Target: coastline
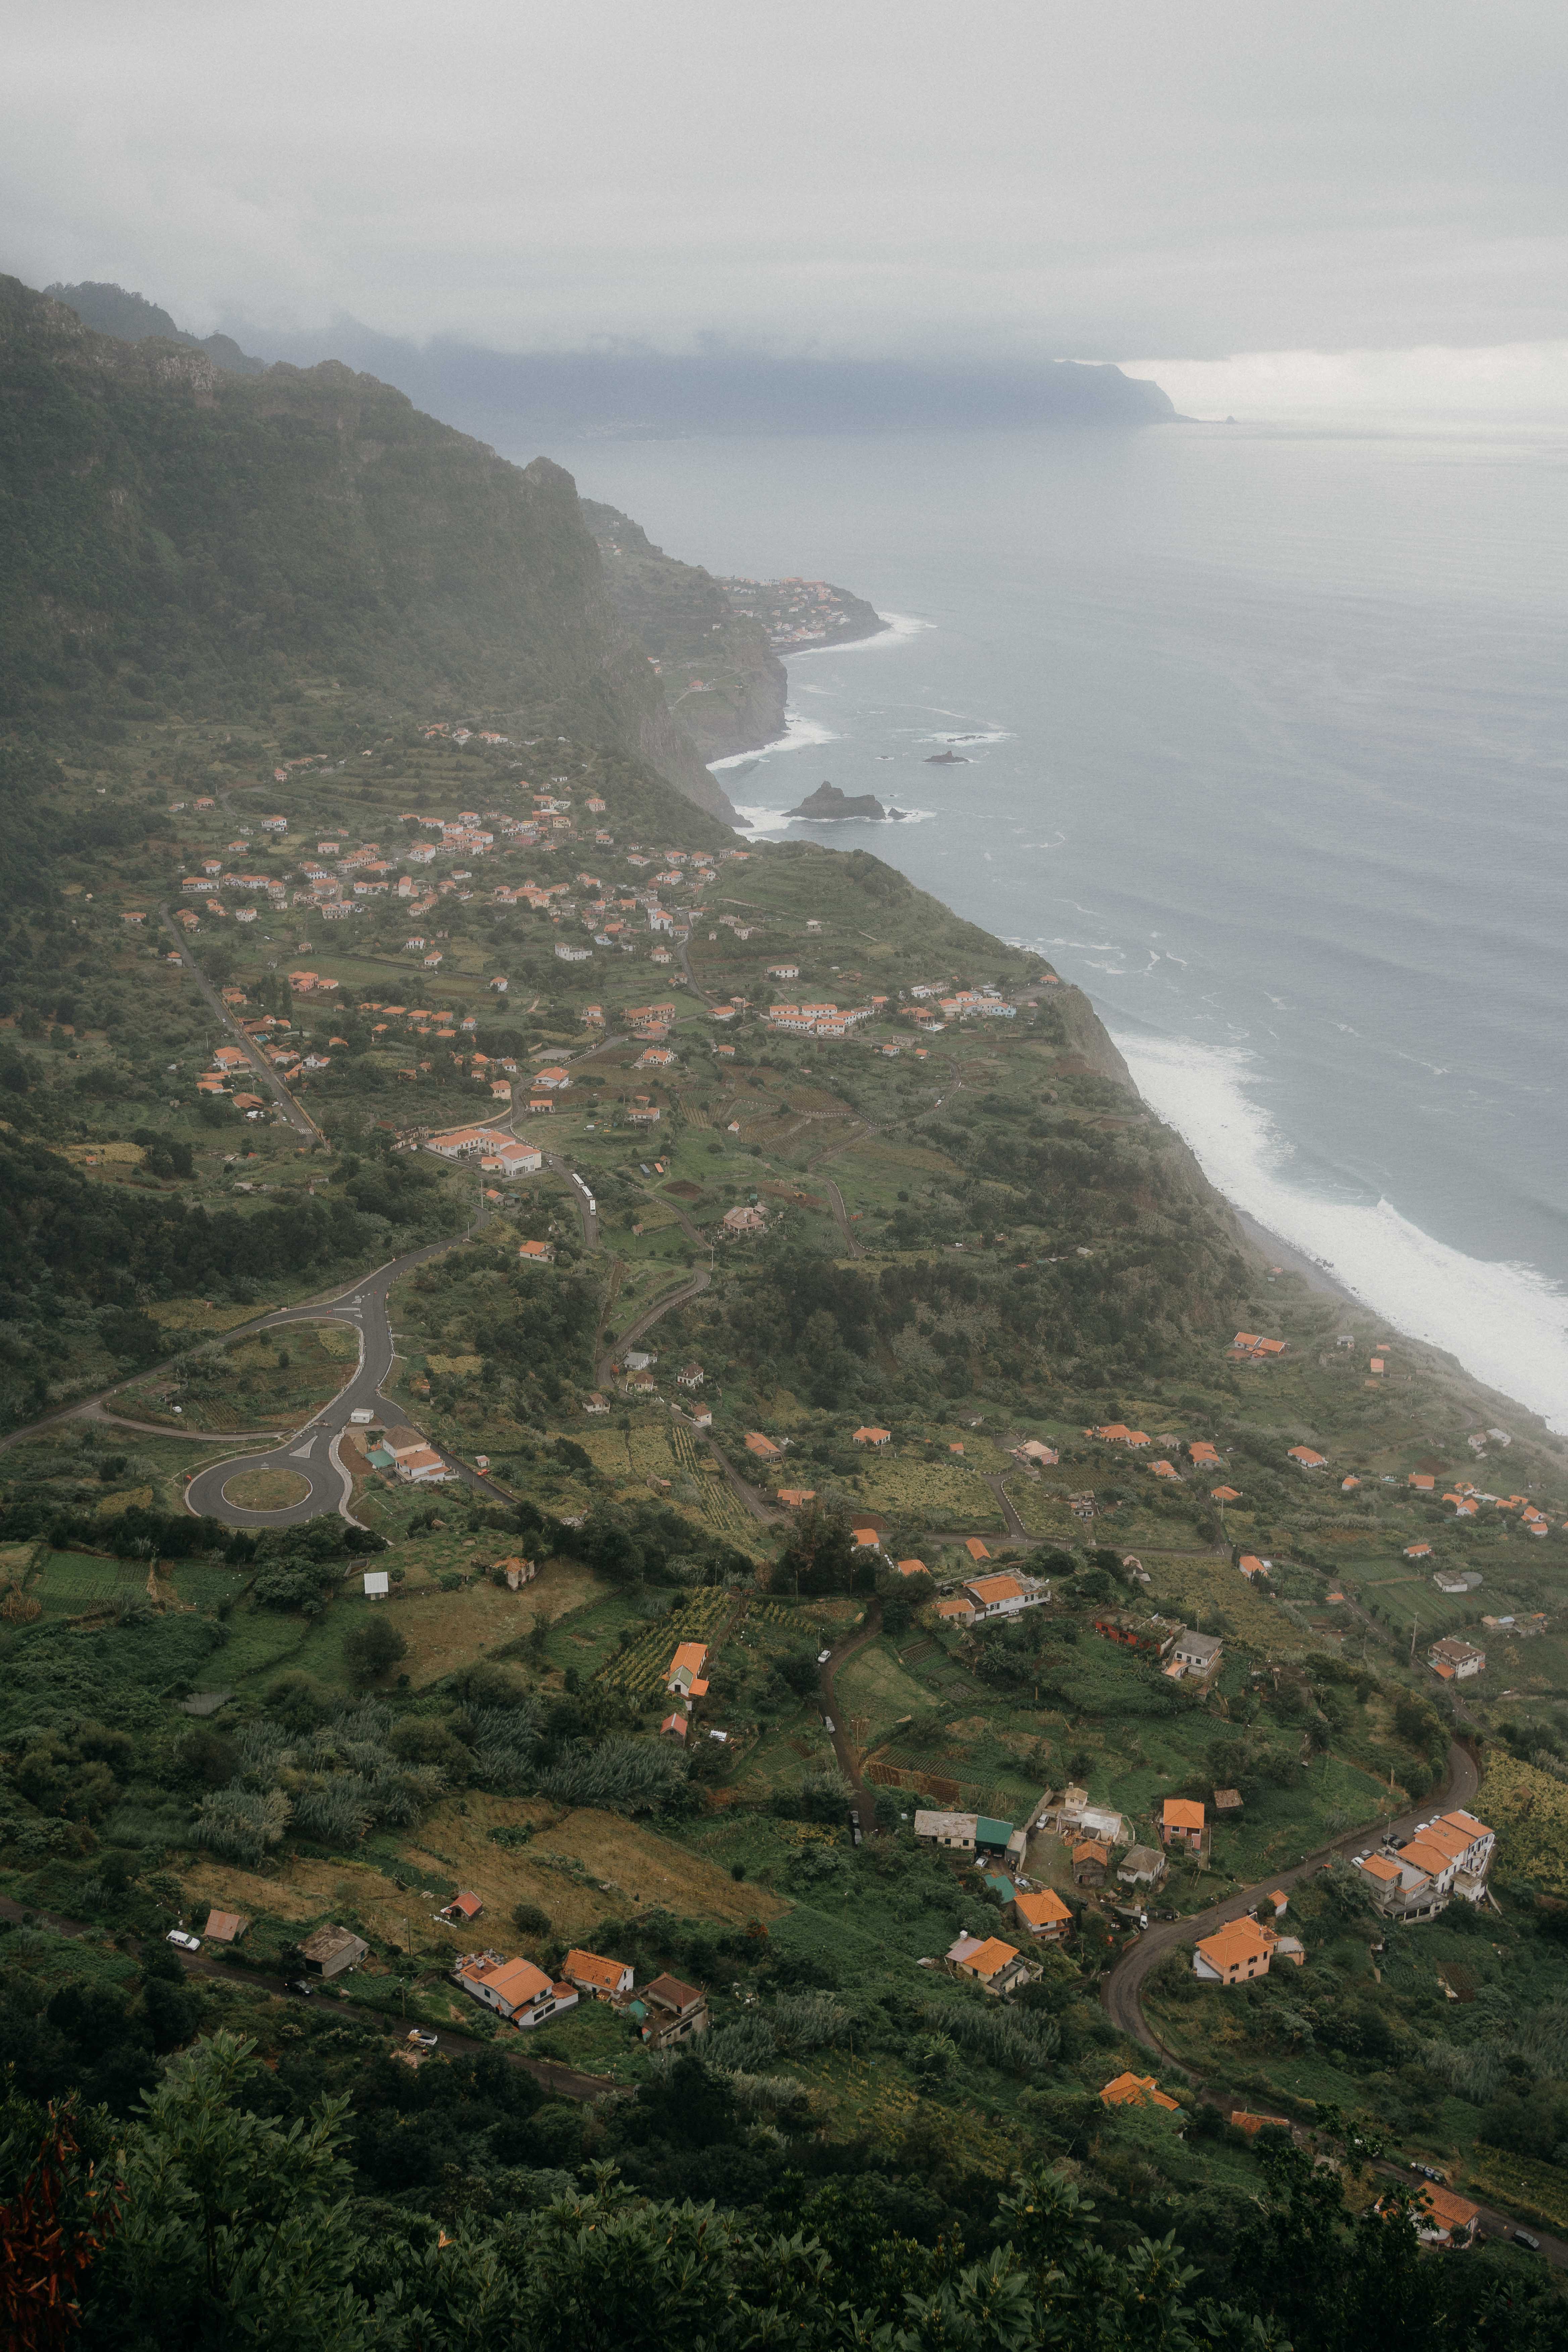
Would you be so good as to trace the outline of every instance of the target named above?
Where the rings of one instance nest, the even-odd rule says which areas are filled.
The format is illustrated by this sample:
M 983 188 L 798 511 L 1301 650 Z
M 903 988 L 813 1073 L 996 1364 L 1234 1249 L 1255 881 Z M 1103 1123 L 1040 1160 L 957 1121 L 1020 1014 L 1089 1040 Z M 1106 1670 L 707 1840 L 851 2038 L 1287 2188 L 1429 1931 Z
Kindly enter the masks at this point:
M 1368 1304 L 1315 1259 L 1283 1238 L 1234 1202 L 1224 1196 L 1247 1238 L 1283 1272 L 1300 1276 L 1313 1291 L 1340 1300 L 1364 1312 L 1372 1312 Z

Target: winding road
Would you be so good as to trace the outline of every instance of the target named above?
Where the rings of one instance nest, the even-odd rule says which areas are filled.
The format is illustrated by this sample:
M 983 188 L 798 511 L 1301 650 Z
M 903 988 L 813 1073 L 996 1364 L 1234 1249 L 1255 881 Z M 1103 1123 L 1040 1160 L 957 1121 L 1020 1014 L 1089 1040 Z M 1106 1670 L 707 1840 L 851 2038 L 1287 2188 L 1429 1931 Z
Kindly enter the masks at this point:
M 1387 1824 L 1374 1821 L 1322 1847 L 1296 1864 L 1276 1872 L 1198 1913 L 1172 1921 L 1155 1921 L 1121 1957 L 1101 1985 L 1101 2000 L 1113 2023 L 1173 2065 L 1190 2072 L 1159 2040 L 1142 2015 L 1142 1990 L 1151 1973 L 1167 1955 L 1252 1910 L 1276 1887 L 1288 1891 L 1336 1858 L 1352 1854 L 1385 1835 L 1405 1837 L 1436 1810 L 1468 1810 L 1477 1798 L 1479 1783 L 1479 1767 L 1468 1751 L 1453 1742 L 1449 1747 L 1447 1778 L 1443 1789 Z
M 210 1013 L 227 1031 L 246 1055 L 257 1078 L 270 1093 L 286 1120 L 311 1147 L 325 1143 L 319 1128 L 299 1103 L 213 986 L 173 920 L 166 905 L 158 909 L 164 929 L 179 949 L 184 970 L 193 979 Z
M 485 1222 L 483 1214 L 465 1234 L 426 1245 L 393 1261 L 324 1301 L 311 1302 L 279 1311 L 258 1328 L 273 1331 L 299 1322 L 336 1320 L 357 1332 L 361 1360 L 353 1377 L 313 1418 L 271 1450 L 230 1457 L 198 1470 L 186 1489 L 186 1507 L 198 1516 L 211 1516 L 234 1528 L 258 1528 L 291 1527 L 332 1511 L 350 1517 L 353 1476 L 336 1459 L 337 1442 L 357 1409 L 370 1412 L 379 1421 L 407 1424 L 405 1410 L 382 1393 L 396 1356 L 386 1304 L 393 1286 L 414 1269 L 465 1240 Z M 224 1486 L 239 1474 L 267 1469 L 293 1473 L 306 1480 L 308 1492 L 293 1505 L 271 1511 L 247 1510 L 226 1499 Z M 488 1492 L 501 1493 L 446 1454 L 448 1464 Z

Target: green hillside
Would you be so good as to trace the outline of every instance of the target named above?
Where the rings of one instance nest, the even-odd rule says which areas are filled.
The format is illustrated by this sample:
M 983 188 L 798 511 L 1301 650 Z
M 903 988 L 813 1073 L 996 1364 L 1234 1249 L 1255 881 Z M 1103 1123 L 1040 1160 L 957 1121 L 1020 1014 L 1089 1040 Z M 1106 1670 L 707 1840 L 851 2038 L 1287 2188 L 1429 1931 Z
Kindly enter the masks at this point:
M 1396 2195 L 1431 2170 L 1512 2224 L 1568 2231 L 1567 1447 L 1447 1359 L 1258 1253 L 1181 1140 L 1143 1105 L 1086 995 L 860 851 L 749 842 L 692 798 L 646 653 L 623 635 L 570 478 L 542 461 L 520 473 L 342 368 L 225 377 L 185 345 L 111 341 L 16 287 L 6 294 L 0 814 L 0 2202 L 10 2243 L 82 2298 L 84 2345 L 535 2347 L 1012 2352 L 1033 2347 L 1544 2352 L 1563 2336 L 1555 2275 L 1516 2242 L 1428 2254 Z M 337 1290 L 393 1262 L 386 1423 L 337 1432 L 346 1502 L 300 1528 L 228 1528 L 186 1503 L 196 1471 L 317 1410 L 355 1367 Z M 1345 1861 L 1479 1767 L 1474 1808 L 1498 1832 L 1490 1904 L 1391 1924 Z M 640 2009 L 585 1998 L 517 2032 L 453 1973 L 477 1949 L 522 1960 L 555 1987 L 584 1949 L 634 1970 Z M 1226 1898 L 1271 1918 L 1282 1883 L 1301 1962 L 1223 1989 L 1194 1974 L 1202 1916 Z M 912 1816 L 930 1808 L 1026 1830 L 1022 1856 L 918 1843 Z M 1176 1801 L 1202 1829 L 1139 1894 L 1116 1871 Z M 1109 1867 L 1042 1815 L 1070 1787 L 1118 1821 Z M 670 1977 L 704 1996 L 704 2032 L 660 2053 L 643 2032 Z M 376 1441 L 414 1430 L 472 1475 L 423 1486 Z M 349 1973 L 302 1978 L 321 1928 L 359 1939 Z M 1001 1995 L 963 1971 L 995 1942 L 1019 1963 Z M 1037 1944 L 1016 1898 L 1054 1895 L 1061 1940 Z M 1132 2006 L 1122 2005 L 1146 1933 L 1172 1942 Z M 660 555 L 653 601 L 715 585 Z M 1462 1682 L 1437 1670 L 1450 1637 L 1485 1656 Z M 485 1165 L 428 1148 L 482 1124 Z M 689 1708 L 670 1675 L 684 1643 L 703 1651 Z M 165 1938 L 204 1937 L 189 1974 Z
M 6 391 L 0 449 L 0 625 L 6 639 L 3 713 L 10 721 L 111 739 L 126 721 L 159 713 L 253 719 L 272 695 L 319 680 L 399 707 L 503 715 L 534 733 L 568 716 L 577 732 L 641 753 L 688 793 L 722 812 L 723 799 L 666 710 L 644 658 L 619 632 L 570 477 L 543 458 L 521 470 L 416 410 L 401 394 L 333 363 L 237 377 L 192 347 L 93 334 L 68 307 L 0 279 L 0 358 Z

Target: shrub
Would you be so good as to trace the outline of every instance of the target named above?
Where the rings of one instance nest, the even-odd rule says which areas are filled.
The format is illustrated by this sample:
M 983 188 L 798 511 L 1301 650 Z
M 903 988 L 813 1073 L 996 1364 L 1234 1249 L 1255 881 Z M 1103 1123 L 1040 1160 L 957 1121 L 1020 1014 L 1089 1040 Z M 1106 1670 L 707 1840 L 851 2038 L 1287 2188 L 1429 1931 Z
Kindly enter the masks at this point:
M 407 1643 L 385 1615 L 376 1614 L 352 1631 L 343 1643 L 343 1662 L 352 1680 L 360 1685 L 371 1683 L 406 1654 Z

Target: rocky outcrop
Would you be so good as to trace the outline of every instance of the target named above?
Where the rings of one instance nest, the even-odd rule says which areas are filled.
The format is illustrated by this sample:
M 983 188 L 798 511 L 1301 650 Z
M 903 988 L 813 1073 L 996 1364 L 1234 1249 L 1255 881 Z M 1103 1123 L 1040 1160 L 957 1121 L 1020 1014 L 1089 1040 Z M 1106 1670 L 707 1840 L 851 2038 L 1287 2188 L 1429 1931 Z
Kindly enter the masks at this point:
M 789 817 L 816 821 L 838 821 L 853 819 L 880 822 L 900 820 L 905 813 L 890 807 L 885 810 L 873 794 L 848 795 L 826 780 L 813 793 L 788 813 Z

